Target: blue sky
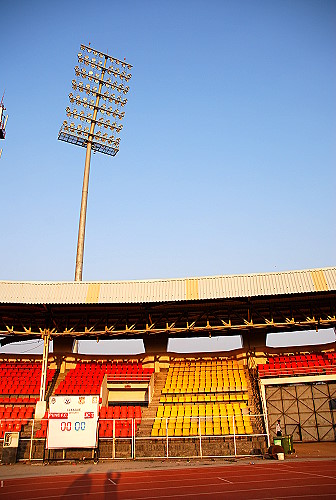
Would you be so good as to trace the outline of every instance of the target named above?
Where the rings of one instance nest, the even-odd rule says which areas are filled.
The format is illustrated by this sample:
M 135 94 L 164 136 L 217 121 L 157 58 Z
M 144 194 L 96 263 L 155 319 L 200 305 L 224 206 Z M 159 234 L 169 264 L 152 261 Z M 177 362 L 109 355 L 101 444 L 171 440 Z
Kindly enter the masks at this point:
M 1 4 L 2 45 L 0 91 L 6 89 L 5 100 L 9 117 L 0 166 L 1 219 L 0 279 L 19 280 L 73 280 L 85 149 L 57 141 L 58 130 L 63 122 L 80 43 L 87 43 L 118 58 L 124 58 L 134 66 L 119 152 L 115 158 L 97 154 L 92 156 L 83 280 L 140 279 L 273 271 L 335 265 L 335 203 L 336 61 L 334 55 L 336 43 L 336 3 L 328 0 L 234 1 L 101 1 L 99 10 L 90 2 L 13 1 Z
M 146 279 L 289 270 L 335 265 L 336 59 L 336 3 L 328 0 L 297 0 L 213 1 L 185 0 L 101 1 L 97 6 L 85 0 L 52 2 L 14 0 L 1 3 L 2 48 L 0 78 L 0 93 L 5 89 L 5 102 L 9 116 L 0 167 L 0 280 L 73 280 L 85 149 L 57 141 L 58 131 L 64 118 L 80 44 L 86 43 L 115 57 L 126 60 L 134 66 L 119 153 L 115 158 L 97 154 L 92 156 L 84 261 L 83 280 Z

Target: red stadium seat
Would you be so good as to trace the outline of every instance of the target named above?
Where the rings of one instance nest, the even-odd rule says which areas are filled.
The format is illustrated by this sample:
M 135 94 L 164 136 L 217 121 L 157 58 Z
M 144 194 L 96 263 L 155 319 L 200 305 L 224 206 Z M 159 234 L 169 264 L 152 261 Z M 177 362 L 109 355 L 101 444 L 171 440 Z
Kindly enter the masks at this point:
M 279 356 L 268 357 L 268 363 L 258 365 L 258 372 L 260 377 L 282 375 L 295 375 L 313 374 L 324 373 L 336 373 L 336 361 L 334 362 L 335 366 L 334 367 L 331 360 L 336 359 L 336 353 L 325 353 L 319 354 L 313 353 L 311 354 L 306 354 Z

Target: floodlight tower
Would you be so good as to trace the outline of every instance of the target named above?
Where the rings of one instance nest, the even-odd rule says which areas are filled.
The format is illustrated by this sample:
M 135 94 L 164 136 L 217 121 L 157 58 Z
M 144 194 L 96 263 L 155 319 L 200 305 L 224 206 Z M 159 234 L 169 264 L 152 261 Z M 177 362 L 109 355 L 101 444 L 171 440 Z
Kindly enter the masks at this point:
M 6 109 L 3 102 L 4 94 L 3 95 L 0 104 L 0 140 L 3 139 L 4 141 L 6 134 L 6 126 L 8 118 L 8 114 L 6 117 L 4 113 Z M 2 149 L 0 149 L 0 159 L 2 154 Z
M 82 281 L 84 246 L 87 204 L 91 151 L 103 153 L 114 157 L 119 150 L 120 139 L 118 135 L 124 126 L 120 123 L 126 113 L 122 109 L 128 101 L 124 96 L 130 91 L 127 84 L 131 77 L 129 71 L 133 67 L 126 62 L 112 57 L 89 46 L 81 44 L 78 59 L 79 66 L 75 66 L 76 79 L 72 80 L 73 93 L 68 94 L 71 105 L 66 108 L 66 114 L 71 121 L 64 120 L 57 139 L 87 148 L 86 154 L 83 183 L 75 271 L 75 281 Z M 95 131 L 96 125 L 100 130 Z

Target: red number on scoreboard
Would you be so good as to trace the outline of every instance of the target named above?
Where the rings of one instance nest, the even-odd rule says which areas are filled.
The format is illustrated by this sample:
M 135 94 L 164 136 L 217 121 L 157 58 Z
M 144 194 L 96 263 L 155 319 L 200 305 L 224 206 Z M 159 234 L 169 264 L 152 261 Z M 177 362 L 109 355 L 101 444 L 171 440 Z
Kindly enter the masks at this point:
M 67 422 L 61 422 L 61 431 L 71 431 L 71 422 L 69 421 Z

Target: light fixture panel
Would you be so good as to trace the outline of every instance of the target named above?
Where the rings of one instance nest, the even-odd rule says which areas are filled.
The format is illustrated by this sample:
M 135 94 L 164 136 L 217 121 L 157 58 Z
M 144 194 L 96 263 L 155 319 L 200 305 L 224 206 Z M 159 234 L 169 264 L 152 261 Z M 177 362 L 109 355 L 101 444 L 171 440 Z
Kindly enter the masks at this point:
M 132 75 L 126 71 L 131 71 L 132 66 L 126 62 L 112 57 L 89 46 L 81 44 L 80 51 L 77 55 L 78 63 L 74 69 L 76 78 L 71 82 L 73 91 L 69 93 L 70 106 L 66 108 L 67 119 L 63 123 L 57 139 L 84 147 L 86 147 L 90 140 L 93 151 L 115 156 L 119 150 L 120 137 L 116 136 L 121 132 L 123 125 L 119 122 L 125 117 L 125 111 L 120 110 L 128 103 L 125 97 L 129 90 L 128 82 Z

